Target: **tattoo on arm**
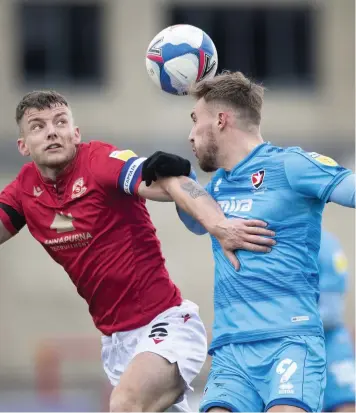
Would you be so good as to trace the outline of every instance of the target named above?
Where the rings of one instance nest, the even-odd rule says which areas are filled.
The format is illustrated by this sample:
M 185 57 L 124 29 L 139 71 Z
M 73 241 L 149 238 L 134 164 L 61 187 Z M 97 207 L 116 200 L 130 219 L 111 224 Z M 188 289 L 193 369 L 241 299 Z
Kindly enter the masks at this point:
M 208 193 L 198 184 L 192 181 L 193 182 L 186 182 L 181 184 L 181 188 L 190 195 L 190 197 L 194 199 L 198 198 L 202 196 L 208 196 Z

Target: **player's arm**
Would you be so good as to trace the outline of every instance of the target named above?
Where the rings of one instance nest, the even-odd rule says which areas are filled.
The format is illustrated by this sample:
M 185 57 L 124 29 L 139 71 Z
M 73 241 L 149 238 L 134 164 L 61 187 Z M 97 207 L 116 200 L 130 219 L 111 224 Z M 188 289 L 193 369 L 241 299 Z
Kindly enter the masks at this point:
M 348 207 L 355 208 L 355 200 L 356 180 L 355 173 L 347 176 L 339 183 L 336 186 L 331 193 L 328 200 L 337 204 Z
M 222 210 L 216 202 L 204 188 L 192 178 L 184 176 L 179 177 L 159 178 L 155 185 L 163 190 L 166 195 L 161 195 L 167 200 L 173 200 L 176 204 L 178 214 L 180 219 L 189 230 L 197 235 L 202 235 L 208 232 L 217 238 L 225 251 L 232 251 L 240 249 L 256 252 L 270 252 L 272 246 L 275 245 L 275 241 L 269 237 L 274 237 L 275 233 L 265 228 L 268 224 L 259 220 L 249 220 L 236 218 L 230 220 L 226 218 Z M 142 182 L 139 188 L 139 193 L 142 186 L 146 192 L 145 184 Z M 160 201 L 161 196 L 151 199 Z
M 189 231 L 197 235 L 204 235 L 208 233 L 207 229 L 202 225 L 195 219 L 181 208 L 178 206 L 176 206 L 178 216 L 181 221 Z
M 144 198 L 156 201 L 173 201 L 176 203 L 178 215 L 187 228 L 198 235 L 202 235 L 208 232 L 219 239 L 223 239 L 227 237 L 227 231 L 232 230 L 230 223 L 226 218 L 222 210 L 206 190 L 198 183 L 190 177 L 183 176 L 175 177 L 159 178 L 147 188 L 146 182 L 141 182 L 138 188 L 138 194 Z M 269 248 L 260 246 L 261 251 L 268 252 Z M 266 239 L 267 244 L 272 246 L 272 240 Z M 234 250 L 242 246 L 234 244 Z M 271 236 L 271 232 L 266 230 L 266 235 Z M 258 223 L 264 227 L 265 225 L 262 221 Z M 227 247 L 232 245 L 225 242 Z M 241 220 L 245 223 L 247 220 Z
M 189 176 L 191 173 L 191 166 L 189 161 L 177 155 L 163 152 L 162 151 L 158 151 L 146 159 L 144 161 L 142 165 L 141 176 L 142 181 L 138 188 L 138 194 L 142 197 L 146 199 L 162 202 L 170 201 L 174 201 L 170 195 L 162 184 L 161 178 L 170 177 Z
M 181 221 L 189 231 L 197 235 L 204 235 L 208 232 L 206 228 L 202 225 L 188 213 L 176 204 L 176 208 L 178 216 Z M 197 177 L 195 171 L 192 169 L 190 174 L 189 177 L 198 183 Z M 209 195 L 210 192 L 208 188 L 210 188 L 210 182 L 204 189 Z
M 188 176 L 196 182 L 197 182 L 197 177 L 195 171 L 191 167 L 190 162 L 176 155 L 161 152 L 157 152 L 144 161 L 142 169 L 142 181 L 138 188 L 138 194 L 145 199 L 161 202 L 175 202 L 171 195 L 167 192 L 165 179 L 172 177 Z M 187 222 L 187 227 L 200 226 L 201 228 L 197 232 L 207 233 L 206 229 L 203 227 L 181 208 L 177 204 L 177 211 L 179 216 L 182 216 L 182 220 Z M 166 165 L 162 167 L 161 159 L 166 159 Z M 157 170 L 159 170 L 159 176 Z
M 168 200 L 172 200 L 176 203 L 178 215 L 187 228 L 196 234 L 201 235 L 207 232 L 215 236 L 226 249 L 244 249 L 257 252 L 269 252 L 275 241 L 265 237 L 274 236 L 272 232 L 262 227 L 267 226 L 263 221 L 238 219 L 228 220 L 221 209 L 209 193 L 196 182 L 196 175 L 188 160 L 176 155 L 158 151 L 144 161 L 142 169 L 142 178 L 145 183 L 140 184 L 138 191 L 141 196 L 160 201 L 161 196 Z M 153 185 L 155 190 L 159 191 L 160 197 L 154 197 L 155 193 L 148 193 Z M 158 190 L 163 189 L 163 194 Z
M 111 190 L 116 189 L 127 195 L 138 195 L 145 199 L 162 202 L 173 202 L 171 196 L 167 193 L 158 180 L 159 178 L 158 173 L 162 176 L 178 176 L 190 173 L 190 163 L 179 156 L 168 154 L 169 158 L 160 156 L 161 152 L 157 152 L 148 158 L 138 156 L 131 150 L 119 150 L 112 145 L 101 142 L 91 142 L 93 148 L 90 155 L 90 164 L 91 170 L 98 184 L 106 190 Z M 182 169 L 182 160 L 184 164 Z
M 191 174 L 191 169 L 190 162 L 178 156 L 161 152 L 157 152 L 148 158 L 139 157 L 132 150 L 119 150 L 113 146 L 102 142 L 91 142 L 93 148 L 90 155 L 90 163 L 91 171 L 98 184 L 106 190 L 111 191 L 117 190 L 128 195 L 138 195 L 145 199 L 162 202 L 174 201 L 172 197 L 167 191 L 164 184 L 168 182 L 161 179 L 161 177 L 187 175 Z M 189 229 L 196 233 L 206 233 L 207 229 L 199 222 L 181 208 L 177 207 L 180 218 Z M 217 206 L 213 200 L 208 201 L 212 203 L 214 212 Z M 221 219 L 223 215 L 219 210 Z
M 143 163 L 142 178 L 150 187 L 153 180 L 156 185 L 161 187 L 165 192 L 176 204 L 179 217 L 190 231 L 200 235 L 208 232 L 219 240 L 226 254 L 232 262 L 235 257 L 232 251 L 239 249 L 243 249 L 256 252 L 269 252 L 271 247 L 275 244 L 274 240 L 266 237 L 274 237 L 274 233 L 264 228 L 267 224 L 262 221 L 238 219 L 228 220 L 221 209 L 209 193 L 196 182 L 196 174 L 192 169 L 189 161 L 176 155 L 162 152 L 156 152 Z M 139 189 L 139 193 L 144 196 L 140 189 L 147 191 L 145 184 L 141 183 Z
M 142 197 L 158 201 L 166 201 L 173 200 L 176 204 L 178 216 L 187 228 L 192 232 L 198 235 L 202 235 L 209 232 L 214 236 L 214 224 L 213 217 L 219 218 L 221 221 L 228 222 L 218 205 L 209 194 L 209 192 L 202 188 L 197 181 L 197 177 L 188 160 L 177 155 L 158 151 L 144 161 L 142 169 L 142 181 L 137 191 Z M 241 240 L 243 239 L 242 235 L 248 236 L 252 236 L 249 240 L 245 239 L 245 244 L 243 248 L 254 251 L 267 252 L 268 248 L 253 244 L 261 244 L 269 247 L 273 245 L 273 241 L 265 238 L 254 237 L 254 235 L 267 236 L 272 235 L 263 228 L 253 228 L 267 225 L 261 221 L 252 221 L 236 219 L 232 225 L 244 227 L 244 231 L 251 232 L 248 234 L 241 234 Z M 167 177 L 179 177 L 180 183 L 175 179 L 170 179 Z M 198 199 L 203 195 L 205 199 Z M 187 179 L 188 175 L 191 179 Z
M 160 179 L 156 182 L 154 182 L 148 187 L 144 181 L 142 181 L 139 185 L 137 190 L 137 194 L 141 197 L 149 200 L 161 202 L 173 202 L 172 198 L 166 190 L 162 187 Z
M 89 157 L 90 169 L 97 183 L 106 191 L 118 191 L 127 195 L 138 195 L 146 199 L 164 202 L 172 201 L 171 197 L 167 193 L 158 182 L 154 182 L 158 178 L 149 179 L 148 175 L 146 178 L 150 184 L 149 186 L 143 181 L 142 174 L 146 169 L 144 167 L 147 163 L 147 158 L 138 156 L 131 150 L 119 150 L 112 145 L 101 142 L 91 142 L 92 149 Z
M 180 177 L 161 178 L 158 182 L 174 201 L 180 210 L 182 210 L 188 214 L 204 227 L 209 232 L 213 235 L 218 231 L 219 223 L 226 220 L 224 213 L 212 197 L 199 184 L 189 177 L 182 176 Z
M 7 241 L 8 240 L 13 236 L 6 228 L 0 219 L 0 245 Z
M 0 194 L 0 244 L 4 243 L 19 232 L 26 224 L 25 218 L 23 212 L 21 203 L 18 194 L 18 181 L 14 180 L 13 182 L 6 186 L 4 190 Z
M 227 219 L 220 207 L 205 189 L 189 177 L 181 176 L 182 177 L 165 178 L 161 180 L 161 185 L 173 199 L 179 208 L 189 215 L 219 241 L 225 254 L 237 269 L 239 265 L 234 251 L 240 249 L 258 252 L 270 252 L 272 247 L 276 242 L 272 239 L 266 237 L 274 237 L 275 233 L 265 228 L 267 224 L 261 220 Z
M 99 185 L 111 193 L 116 190 L 129 195 L 138 195 L 145 198 L 160 201 L 168 201 L 173 200 L 181 208 L 194 218 L 219 240 L 223 250 L 235 267 L 239 266 L 233 251 L 239 249 L 246 249 L 252 251 L 270 252 L 270 247 L 276 242 L 266 237 L 275 236 L 273 232 L 259 227 L 267 225 L 261 221 L 250 221 L 239 219 L 230 220 L 226 219 L 220 207 L 201 186 L 183 174 L 190 175 L 190 162 L 175 155 L 168 154 L 164 156 L 154 155 L 146 159 L 138 156 L 130 150 L 119 151 L 111 145 L 100 143 L 92 143 L 93 149 L 90 158 L 91 171 Z M 258 235 L 248 234 L 249 242 L 245 242 L 246 229 L 248 225 L 257 227 Z M 160 177 L 173 176 L 170 178 L 162 178 Z
M 352 171 L 339 165 L 331 158 L 315 153 L 307 153 L 302 151 L 289 153 L 285 161 L 285 172 L 290 186 L 297 192 L 309 198 L 317 198 L 324 202 L 335 202 L 344 206 L 355 208 L 355 176 Z

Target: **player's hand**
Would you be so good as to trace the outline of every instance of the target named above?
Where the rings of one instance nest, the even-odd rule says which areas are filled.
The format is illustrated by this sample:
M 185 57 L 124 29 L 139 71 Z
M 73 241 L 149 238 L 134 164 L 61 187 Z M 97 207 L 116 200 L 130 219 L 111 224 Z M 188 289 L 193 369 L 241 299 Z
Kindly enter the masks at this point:
M 274 237 L 276 233 L 266 228 L 267 224 L 263 221 L 257 220 L 250 220 L 238 218 L 233 219 L 226 219 L 219 223 L 214 229 L 212 233 L 219 241 L 226 256 L 230 261 L 237 271 L 239 270 L 240 264 L 234 252 L 237 250 L 243 250 L 255 252 L 262 252 L 266 253 L 270 252 L 272 247 L 276 244 L 276 241 L 268 237 Z
M 164 152 L 158 151 L 152 155 L 144 161 L 142 171 L 142 180 L 145 181 L 146 185 L 149 186 L 160 177 L 189 176 L 191 169 L 191 165 L 189 160 L 183 158 L 177 155 Z

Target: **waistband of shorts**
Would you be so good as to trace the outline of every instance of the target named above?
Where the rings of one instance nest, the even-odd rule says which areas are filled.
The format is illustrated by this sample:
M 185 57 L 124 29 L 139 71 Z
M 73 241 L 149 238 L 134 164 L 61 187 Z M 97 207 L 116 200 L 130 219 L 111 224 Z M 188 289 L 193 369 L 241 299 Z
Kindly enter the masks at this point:
M 180 308 L 184 309 L 185 307 L 190 308 L 195 311 L 199 313 L 199 309 L 198 305 L 193 302 L 185 299 L 180 302 L 180 304 L 170 307 L 153 318 L 146 324 L 142 326 L 132 329 L 133 330 L 119 331 L 114 332 L 110 335 L 101 334 L 101 341 L 102 345 L 107 345 L 112 344 L 116 341 L 115 338 L 119 334 L 125 333 L 130 334 L 130 332 L 139 330 L 140 329 L 144 328 L 147 326 L 158 317 L 165 314 L 170 312 L 176 308 L 176 309 L 180 309 Z
M 221 335 L 213 339 L 207 354 L 212 355 L 214 352 L 214 350 L 225 345 L 232 344 L 246 343 L 260 341 L 275 339 L 278 339 L 290 336 L 316 336 L 320 337 L 324 339 L 324 331 L 318 326 L 301 326 L 292 328 L 280 330 L 281 329 L 271 330 L 258 330 L 253 332 L 245 333 L 244 332 L 232 334 Z

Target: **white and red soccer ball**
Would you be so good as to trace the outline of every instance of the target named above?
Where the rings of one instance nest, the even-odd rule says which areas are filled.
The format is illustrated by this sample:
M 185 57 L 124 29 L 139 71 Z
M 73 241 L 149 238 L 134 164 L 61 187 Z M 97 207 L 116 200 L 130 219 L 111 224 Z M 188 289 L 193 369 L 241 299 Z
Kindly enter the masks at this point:
M 155 84 L 164 91 L 176 95 L 186 95 L 191 85 L 203 79 L 208 79 L 214 77 L 217 70 L 218 62 L 217 52 L 214 44 L 210 37 L 202 30 L 194 26 L 182 24 L 168 27 L 157 34 L 149 44 L 146 55 L 146 66 L 148 74 Z

